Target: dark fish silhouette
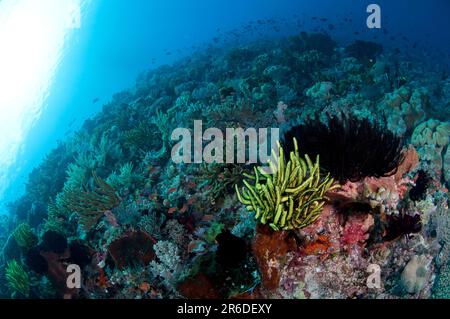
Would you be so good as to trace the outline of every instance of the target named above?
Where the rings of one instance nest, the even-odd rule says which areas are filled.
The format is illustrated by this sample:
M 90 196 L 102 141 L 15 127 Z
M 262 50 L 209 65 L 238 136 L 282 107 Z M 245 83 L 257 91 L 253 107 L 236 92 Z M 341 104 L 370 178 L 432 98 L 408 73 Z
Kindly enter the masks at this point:
M 93 99 L 92 102 L 94 104 L 98 102 L 99 100 L 99 98 L 97 97 Z

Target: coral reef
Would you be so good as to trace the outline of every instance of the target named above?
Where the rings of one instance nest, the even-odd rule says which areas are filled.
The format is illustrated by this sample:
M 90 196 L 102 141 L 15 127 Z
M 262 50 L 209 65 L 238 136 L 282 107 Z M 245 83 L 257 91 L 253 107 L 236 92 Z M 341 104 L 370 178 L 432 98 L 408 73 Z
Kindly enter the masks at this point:
M 30 298 L 318 298 L 449 298 L 449 277 L 450 217 L 449 210 L 450 163 L 448 97 L 449 78 L 410 56 L 372 42 L 356 41 L 345 47 L 326 34 L 302 32 L 288 37 L 279 36 L 202 50 L 174 63 L 143 72 L 132 88 L 116 94 L 76 132 L 59 143 L 30 174 L 24 195 L 9 206 L 9 215 L 0 217 L 0 298 Z M 204 128 L 280 128 L 282 139 L 274 151 L 271 174 L 261 166 L 267 163 L 176 163 L 171 160 L 172 135 L 173 129 L 184 127 L 191 130 L 194 120 L 202 120 Z M 82 273 L 82 289 L 69 289 L 66 284 L 69 264 L 78 264 Z M 380 272 L 379 286 L 370 285 L 374 269 Z

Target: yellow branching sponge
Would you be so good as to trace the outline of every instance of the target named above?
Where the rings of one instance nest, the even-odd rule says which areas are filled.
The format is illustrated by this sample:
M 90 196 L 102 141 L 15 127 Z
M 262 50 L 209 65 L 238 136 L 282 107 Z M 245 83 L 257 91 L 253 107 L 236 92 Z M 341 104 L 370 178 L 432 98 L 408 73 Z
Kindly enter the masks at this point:
M 334 181 L 329 175 L 322 177 L 320 173 L 319 156 L 314 164 L 307 154 L 303 159 L 299 155 L 297 142 L 294 138 L 294 151 L 289 154 L 290 158 L 286 165 L 283 149 L 278 142 L 279 155 L 276 163 L 268 161 L 272 171 L 269 175 L 260 168 L 255 168 L 254 176 L 244 174 L 251 182 L 244 180 L 244 186 L 241 193 L 235 184 L 237 196 L 240 202 L 247 206 L 247 210 L 255 212 L 255 218 L 263 224 L 269 224 L 274 231 L 283 230 L 289 230 L 297 228 L 303 228 L 311 224 L 318 218 L 327 199 L 326 192 L 339 187 L 339 185 L 333 185 Z
M 5 274 L 8 285 L 12 291 L 13 295 L 19 293 L 26 297 L 29 297 L 30 289 L 29 277 L 27 273 L 21 265 L 15 260 L 12 260 L 7 263 L 6 270 L 6 274 Z

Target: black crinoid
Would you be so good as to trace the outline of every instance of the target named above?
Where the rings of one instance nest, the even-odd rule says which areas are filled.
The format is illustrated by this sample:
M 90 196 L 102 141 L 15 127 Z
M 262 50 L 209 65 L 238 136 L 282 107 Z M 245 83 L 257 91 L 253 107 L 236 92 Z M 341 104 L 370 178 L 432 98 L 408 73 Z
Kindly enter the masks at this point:
M 411 234 L 420 232 L 422 229 L 422 225 L 421 218 L 419 214 L 411 215 L 404 213 L 406 212 L 401 211 L 398 215 L 387 215 L 387 222 L 386 233 L 384 239 L 388 241 L 395 239 L 401 236 L 405 236 L 409 238 Z
M 373 123 L 369 120 L 339 114 L 339 116 L 328 115 L 325 123 L 317 118 L 308 120 L 303 124 L 291 128 L 284 136 L 284 146 L 287 154 L 293 150 L 293 137 L 297 139 L 300 153 L 307 154 L 312 158 L 320 157 L 320 165 L 322 169 L 330 173 L 334 178 L 342 183 L 348 180 L 357 181 L 365 177 L 382 177 L 394 174 L 398 166 L 403 161 L 402 146 L 402 138 L 395 135 L 383 125 L 377 123 Z

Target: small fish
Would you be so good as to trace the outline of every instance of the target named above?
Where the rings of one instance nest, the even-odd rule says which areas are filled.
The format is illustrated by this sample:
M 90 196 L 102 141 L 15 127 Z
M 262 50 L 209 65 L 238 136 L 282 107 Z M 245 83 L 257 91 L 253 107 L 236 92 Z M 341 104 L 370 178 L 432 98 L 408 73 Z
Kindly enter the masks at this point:
M 186 204 L 184 204 L 180 210 L 180 213 L 185 213 L 188 209 L 188 205 Z
M 193 204 L 196 200 L 196 198 L 197 197 L 193 196 L 189 198 L 187 202 L 187 203 L 189 206 Z
M 99 98 L 97 97 L 93 99 L 92 102 L 94 104 L 98 102 L 99 100 Z
M 119 225 L 116 218 L 113 213 L 109 210 L 108 210 L 104 212 L 105 218 L 108 223 L 112 226 L 115 227 L 119 227 Z
M 177 189 L 177 187 L 173 187 L 169 189 L 167 193 L 170 194 L 176 191 Z
M 202 221 L 210 221 L 215 217 L 211 214 L 207 214 L 202 217 Z
M 177 209 L 177 207 L 172 207 L 168 209 L 168 213 L 169 215 L 174 213 Z
M 193 181 L 188 181 L 186 185 L 187 187 L 191 189 L 196 188 L 197 184 Z
M 149 283 L 148 282 L 144 282 L 139 285 L 139 289 L 144 293 L 147 293 L 150 289 L 151 287 Z
M 197 240 L 192 240 L 188 245 L 188 253 L 200 253 L 205 251 L 206 249 L 206 245 L 203 241 Z
M 108 287 L 108 282 L 104 271 L 103 268 L 99 268 L 99 272 L 98 283 L 101 288 L 103 288 L 103 289 Z

